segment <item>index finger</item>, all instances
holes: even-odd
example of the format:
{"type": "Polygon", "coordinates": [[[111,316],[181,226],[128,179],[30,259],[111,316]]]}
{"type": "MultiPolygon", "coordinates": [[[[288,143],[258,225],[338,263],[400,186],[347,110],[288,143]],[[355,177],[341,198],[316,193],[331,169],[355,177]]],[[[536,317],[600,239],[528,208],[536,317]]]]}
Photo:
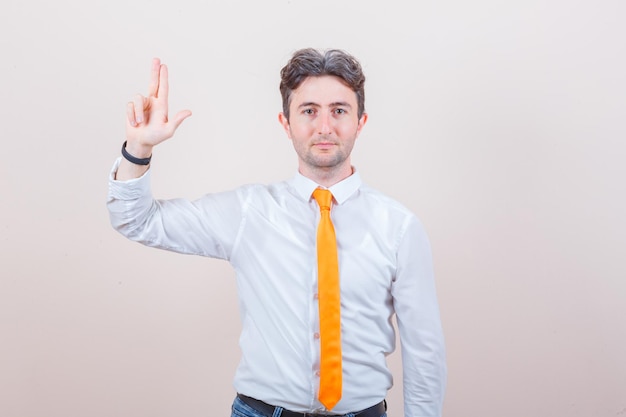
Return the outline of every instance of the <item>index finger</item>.
{"type": "Polygon", "coordinates": [[[161,64],[159,74],[159,82],[156,97],[163,99],[167,104],[169,89],[168,73],[168,69],[165,64],[161,64]]]}
{"type": "Polygon", "coordinates": [[[161,64],[159,58],[154,58],[152,62],[152,66],[150,76],[150,81],[148,91],[148,97],[154,96],[156,97],[158,93],[159,89],[159,76],[161,64]]]}

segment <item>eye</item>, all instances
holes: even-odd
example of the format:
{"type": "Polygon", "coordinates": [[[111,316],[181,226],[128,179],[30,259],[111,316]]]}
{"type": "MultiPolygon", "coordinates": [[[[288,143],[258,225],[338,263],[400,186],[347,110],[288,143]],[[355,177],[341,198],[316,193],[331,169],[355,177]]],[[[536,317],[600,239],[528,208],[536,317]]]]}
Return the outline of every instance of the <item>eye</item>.
{"type": "Polygon", "coordinates": [[[346,110],[342,108],[338,108],[334,110],[335,114],[345,114],[346,112],[346,110]]]}
{"type": "Polygon", "coordinates": [[[315,110],[311,108],[307,108],[303,110],[303,114],[310,115],[314,114],[315,110]]]}

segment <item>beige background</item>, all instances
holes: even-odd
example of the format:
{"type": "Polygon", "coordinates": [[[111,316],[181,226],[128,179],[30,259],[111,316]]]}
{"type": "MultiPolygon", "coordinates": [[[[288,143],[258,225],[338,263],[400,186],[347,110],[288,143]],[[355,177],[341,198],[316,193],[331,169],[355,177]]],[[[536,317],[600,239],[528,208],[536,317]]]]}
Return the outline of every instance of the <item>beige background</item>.
{"type": "MultiPolygon", "coordinates": [[[[171,66],[171,110],[194,110],[175,138],[156,149],[153,168],[155,194],[160,197],[193,197],[250,182],[266,182],[288,178],[296,169],[295,155],[275,118],[280,108],[277,73],[294,49],[307,46],[344,48],[360,58],[367,74],[366,94],[370,120],[359,140],[353,160],[367,182],[404,202],[420,216],[431,237],[448,349],[449,381],[444,413],[447,417],[603,417],[626,416],[626,185],[626,81],[626,3],[622,1],[329,1],[151,1],[7,0],[0,14],[0,138],[0,417],[227,416],[234,392],[230,383],[238,358],[237,336],[239,331],[233,273],[227,263],[148,249],[124,239],[110,228],[105,203],[107,174],[123,140],[125,103],[134,93],[146,91],[151,57],[158,56],[171,66]]],[[[397,381],[389,396],[391,417],[402,416],[401,367],[397,352],[389,360],[397,381]]]]}

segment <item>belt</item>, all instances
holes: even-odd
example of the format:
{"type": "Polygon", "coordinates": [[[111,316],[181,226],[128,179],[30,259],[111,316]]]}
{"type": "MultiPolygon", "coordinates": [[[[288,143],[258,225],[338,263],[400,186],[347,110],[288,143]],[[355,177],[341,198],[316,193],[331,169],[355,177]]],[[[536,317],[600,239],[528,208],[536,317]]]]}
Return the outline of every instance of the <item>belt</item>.
{"type": "MultiPolygon", "coordinates": [[[[237,394],[237,397],[247,405],[269,417],[273,416],[274,412],[277,407],[271,405],[264,402],[241,394],[237,394]]],[[[380,403],[355,413],[350,413],[355,417],[380,417],[385,413],[387,408],[385,400],[380,402],[380,403]]],[[[304,413],[291,411],[283,408],[280,417],[323,417],[340,416],[333,414],[329,415],[316,413],[304,413]]]]}

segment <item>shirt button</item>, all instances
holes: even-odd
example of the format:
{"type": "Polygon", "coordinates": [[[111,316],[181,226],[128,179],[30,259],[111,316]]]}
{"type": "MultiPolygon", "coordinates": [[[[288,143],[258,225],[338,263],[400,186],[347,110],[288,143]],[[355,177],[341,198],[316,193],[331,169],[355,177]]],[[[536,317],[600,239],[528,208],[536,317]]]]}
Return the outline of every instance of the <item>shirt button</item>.
{"type": "Polygon", "coordinates": [[[319,294],[317,293],[314,294],[314,299],[317,300],[319,299],[319,294]]]}
{"type": "Polygon", "coordinates": [[[320,375],[320,371],[316,371],[315,374],[315,376],[319,377],[320,375]]]}
{"type": "Polygon", "coordinates": [[[315,334],[314,332],[314,337],[315,339],[319,339],[320,338],[320,334],[316,332],[315,334]]]}

